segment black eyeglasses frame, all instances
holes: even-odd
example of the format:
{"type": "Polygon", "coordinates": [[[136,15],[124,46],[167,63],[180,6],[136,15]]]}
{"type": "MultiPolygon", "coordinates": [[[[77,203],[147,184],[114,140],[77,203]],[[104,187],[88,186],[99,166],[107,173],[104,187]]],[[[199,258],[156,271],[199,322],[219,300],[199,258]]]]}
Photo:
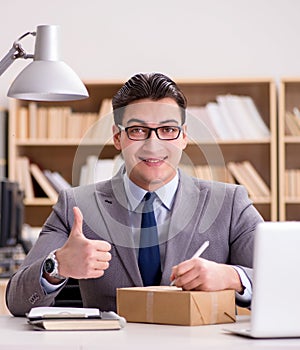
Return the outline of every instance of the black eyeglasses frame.
{"type": "Polygon", "coordinates": [[[137,141],[144,141],[150,138],[152,131],[154,131],[158,139],[164,141],[170,141],[178,139],[180,135],[183,130],[182,126],[172,126],[166,125],[154,128],[148,127],[149,126],[138,125],[134,125],[126,127],[125,127],[122,125],[118,124],[120,131],[125,131],[127,136],[130,140],[137,141]],[[129,130],[132,128],[138,128],[138,127],[147,129],[148,130],[148,134],[146,138],[140,139],[132,138],[129,134],[128,130],[129,130]],[[161,138],[158,133],[159,128],[160,129],[167,128],[165,127],[170,127],[174,128],[178,130],[178,135],[174,138],[161,138]]]}

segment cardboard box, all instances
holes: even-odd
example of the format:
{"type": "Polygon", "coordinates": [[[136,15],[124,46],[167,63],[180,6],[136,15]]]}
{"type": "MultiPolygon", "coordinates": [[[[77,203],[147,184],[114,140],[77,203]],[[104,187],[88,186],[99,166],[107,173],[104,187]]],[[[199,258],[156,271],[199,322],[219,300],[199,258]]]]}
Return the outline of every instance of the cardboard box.
{"type": "Polygon", "coordinates": [[[235,290],[228,290],[213,292],[191,291],[183,291],[179,288],[166,286],[158,286],[156,287],[143,287],[121,288],[117,289],[117,312],[129,322],[155,323],[160,324],[183,325],[189,325],[191,326],[235,322],[236,318],[235,313],[235,290]]]}

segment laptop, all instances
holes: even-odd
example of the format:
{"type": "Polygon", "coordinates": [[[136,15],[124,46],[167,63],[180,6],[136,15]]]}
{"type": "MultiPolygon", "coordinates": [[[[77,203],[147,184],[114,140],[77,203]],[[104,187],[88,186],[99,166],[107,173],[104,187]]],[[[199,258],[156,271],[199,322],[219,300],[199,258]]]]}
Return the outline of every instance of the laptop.
{"type": "Polygon", "coordinates": [[[300,256],[300,222],[265,222],[258,225],[256,230],[254,248],[254,263],[253,289],[250,324],[241,323],[242,329],[238,328],[226,329],[226,331],[236,334],[254,338],[275,338],[300,337],[300,256]]]}

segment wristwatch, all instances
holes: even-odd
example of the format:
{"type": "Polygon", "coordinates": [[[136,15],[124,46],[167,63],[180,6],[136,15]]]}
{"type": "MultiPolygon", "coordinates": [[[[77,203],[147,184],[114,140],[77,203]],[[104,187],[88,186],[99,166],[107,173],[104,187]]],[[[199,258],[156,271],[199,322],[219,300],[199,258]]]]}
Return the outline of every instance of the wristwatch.
{"type": "Polygon", "coordinates": [[[48,255],[44,262],[43,268],[44,272],[48,274],[50,276],[57,279],[62,280],[66,279],[66,277],[61,276],[58,271],[58,266],[59,266],[58,262],[56,258],[56,250],[54,250],[48,255]]]}

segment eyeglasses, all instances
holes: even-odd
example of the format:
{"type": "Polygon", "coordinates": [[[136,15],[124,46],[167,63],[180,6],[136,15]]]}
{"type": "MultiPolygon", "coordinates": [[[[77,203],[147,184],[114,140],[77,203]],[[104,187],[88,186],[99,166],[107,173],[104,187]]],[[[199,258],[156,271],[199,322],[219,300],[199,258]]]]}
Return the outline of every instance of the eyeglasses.
{"type": "Polygon", "coordinates": [[[158,139],[163,140],[174,140],[178,138],[182,130],[183,129],[179,126],[163,126],[155,128],[152,128],[138,125],[126,127],[123,126],[118,124],[118,126],[121,131],[125,131],[127,135],[130,140],[140,141],[145,140],[150,138],[152,131],[154,131],[158,139]]]}

